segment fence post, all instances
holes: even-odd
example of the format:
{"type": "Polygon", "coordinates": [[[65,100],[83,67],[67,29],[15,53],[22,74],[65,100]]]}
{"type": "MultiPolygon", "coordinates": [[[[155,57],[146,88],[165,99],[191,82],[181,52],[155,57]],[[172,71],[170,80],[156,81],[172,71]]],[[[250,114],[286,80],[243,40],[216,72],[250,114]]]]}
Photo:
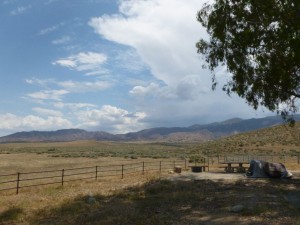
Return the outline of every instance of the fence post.
{"type": "Polygon", "coordinates": [[[63,187],[64,181],[64,169],[62,169],[62,178],[61,183],[63,187]]]}
{"type": "Polygon", "coordinates": [[[210,162],[210,158],[208,154],[208,162],[207,167],[208,165],[208,170],[209,172],[210,162]]]}
{"type": "Polygon", "coordinates": [[[20,178],[20,174],[18,171],[17,176],[17,183],[16,194],[20,193],[19,192],[19,186],[20,178]]]}
{"type": "Polygon", "coordinates": [[[142,175],[144,175],[144,171],[145,167],[144,164],[144,160],[142,163],[142,175]]]}
{"type": "Polygon", "coordinates": [[[161,174],[161,168],[162,170],[161,166],[161,162],[160,160],[159,171],[161,174]]]}
{"type": "Polygon", "coordinates": [[[98,166],[96,166],[95,177],[96,182],[97,180],[97,178],[98,166]]]}
{"type": "Polygon", "coordinates": [[[124,165],[122,163],[122,180],[124,177],[124,165]]]}

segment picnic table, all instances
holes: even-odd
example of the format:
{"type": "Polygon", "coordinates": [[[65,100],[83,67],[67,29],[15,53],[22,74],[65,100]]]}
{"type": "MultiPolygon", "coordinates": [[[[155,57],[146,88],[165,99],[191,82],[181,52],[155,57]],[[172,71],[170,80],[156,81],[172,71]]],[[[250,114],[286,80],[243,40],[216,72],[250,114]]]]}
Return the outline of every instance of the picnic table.
{"type": "Polygon", "coordinates": [[[222,162],[219,164],[223,164],[226,166],[222,166],[219,168],[224,168],[225,172],[230,173],[236,172],[239,173],[245,173],[247,168],[249,168],[244,164],[249,164],[249,162],[222,162]]]}
{"type": "Polygon", "coordinates": [[[188,166],[191,167],[191,171],[194,172],[199,172],[206,171],[206,168],[209,169],[208,165],[196,165],[192,166],[188,166]]]}

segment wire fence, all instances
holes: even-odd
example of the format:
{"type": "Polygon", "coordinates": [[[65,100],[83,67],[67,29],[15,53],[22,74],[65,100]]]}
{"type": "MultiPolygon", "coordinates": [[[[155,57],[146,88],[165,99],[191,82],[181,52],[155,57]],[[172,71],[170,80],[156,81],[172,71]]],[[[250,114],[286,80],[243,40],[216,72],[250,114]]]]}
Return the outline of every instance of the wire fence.
{"type": "Polygon", "coordinates": [[[84,180],[91,180],[93,179],[97,181],[99,178],[108,177],[117,177],[119,176],[121,180],[127,175],[137,173],[144,174],[151,171],[157,171],[161,173],[167,170],[174,169],[176,166],[187,167],[187,160],[174,160],[172,161],[155,161],[151,162],[147,161],[125,164],[96,166],[82,167],[67,169],[53,170],[49,170],[29,172],[20,172],[9,174],[0,174],[0,192],[2,191],[15,190],[17,195],[21,189],[40,186],[58,184],[62,186],[68,182],[84,180]]]}

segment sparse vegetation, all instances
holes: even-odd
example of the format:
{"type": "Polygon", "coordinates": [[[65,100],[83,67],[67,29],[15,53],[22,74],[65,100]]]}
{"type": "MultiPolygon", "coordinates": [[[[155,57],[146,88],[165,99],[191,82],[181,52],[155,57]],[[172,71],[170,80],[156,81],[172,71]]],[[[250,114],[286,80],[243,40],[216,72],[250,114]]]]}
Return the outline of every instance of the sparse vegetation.
{"type": "Polygon", "coordinates": [[[57,225],[64,224],[114,225],[118,224],[131,225],[148,225],[159,224],[163,225],[184,224],[257,224],[275,224],[279,225],[292,224],[298,224],[300,219],[297,207],[291,205],[287,208],[287,199],[290,193],[295,194],[294,188],[299,185],[299,181],[290,182],[286,184],[276,180],[254,181],[245,180],[235,181],[215,181],[211,180],[191,181],[173,181],[151,177],[144,179],[140,177],[138,178],[145,183],[137,183],[136,177],[116,183],[113,179],[110,186],[100,183],[91,183],[85,184],[85,188],[77,184],[67,188],[57,188],[51,187],[39,191],[32,196],[32,191],[22,194],[19,199],[15,196],[6,196],[0,199],[0,212],[1,224],[53,224],[57,225]],[[243,204],[244,208],[239,212],[233,212],[232,207],[238,204],[243,204]],[[124,186],[125,182],[131,182],[135,186],[124,186]],[[16,205],[6,210],[2,209],[9,205],[16,205]]]}
{"type": "Polygon", "coordinates": [[[211,141],[192,146],[191,145],[188,152],[200,154],[208,154],[212,155],[225,154],[243,154],[246,152],[250,154],[271,154],[269,153],[278,154],[295,155],[295,152],[300,153],[300,148],[298,148],[300,145],[300,123],[298,122],[292,127],[282,125],[250,132],[235,135],[225,138],[213,141],[211,141]]]}
{"type": "Polygon", "coordinates": [[[137,142],[131,143],[109,142],[83,141],[77,141],[75,142],[66,142],[44,143],[22,143],[0,144],[0,154],[25,153],[47,154],[50,157],[85,157],[89,158],[108,157],[117,157],[136,158],[140,157],[147,158],[175,158],[173,157],[183,158],[187,156],[185,150],[190,144],[162,143],[141,143],[137,142]]]}
{"type": "MultiPolygon", "coordinates": [[[[286,200],[291,192],[298,196],[299,180],[295,180],[287,183],[274,180],[260,181],[249,180],[231,181],[210,180],[173,182],[162,179],[166,174],[160,174],[156,172],[143,175],[139,174],[125,176],[124,179],[116,178],[103,178],[96,181],[76,182],[68,183],[64,187],[54,185],[24,189],[18,196],[13,192],[1,192],[0,205],[0,224],[95,224],[126,224],[131,225],[146,224],[200,224],[204,223],[215,224],[299,224],[298,206],[288,205],[286,200]],[[240,213],[234,213],[230,210],[233,206],[241,203],[246,206],[240,213]]],[[[279,126],[236,135],[218,140],[199,144],[153,143],[134,143],[100,142],[87,141],[63,143],[30,143],[0,144],[1,164],[1,173],[7,173],[19,171],[35,171],[41,168],[57,169],[79,167],[89,165],[106,165],[113,162],[132,161],[137,162],[145,159],[160,160],[167,158],[188,158],[190,163],[203,163],[207,156],[227,154],[281,154],[297,156],[300,152],[300,125],[298,122],[294,128],[279,126]]],[[[216,165],[217,157],[209,159],[216,165]]],[[[290,168],[299,169],[299,164],[295,164],[290,168]]],[[[286,161],[286,156],[280,155],[282,161],[286,161]]]]}

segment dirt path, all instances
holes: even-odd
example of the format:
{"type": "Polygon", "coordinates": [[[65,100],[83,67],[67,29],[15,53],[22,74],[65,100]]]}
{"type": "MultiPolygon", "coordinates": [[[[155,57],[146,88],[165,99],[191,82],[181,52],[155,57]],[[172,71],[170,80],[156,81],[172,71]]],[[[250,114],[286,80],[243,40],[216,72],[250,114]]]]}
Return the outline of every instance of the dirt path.
{"type": "MultiPolygon", "coordinates": [[[[167,179],[176,181],[177,180],[187,181],[192,180],[234,180],[232,181],[241,180],[255,180],[252,178],[247,178],[245,174],[239,173],[235,173],[215,172],[199,172],[201,173],[188,172],[186,171],[179,174],[175,173],[170,175],[167,179]]],[[[295,180],[300,179],[300,171],[291,171],[293,175],[293,179],[295,180]]],[[[262,179],[254,179],[257,180],[264,180],[262,179]]]]}
{"type": "Polygon", "coordinates": [[[246,174],[234,173],[214,172],[204,172],[198,173],[188,172],[184,172],[180,174],[171,174],[170,177],[167,178],[170,180],[175,180],[173,181],[180,180],[184,181],[197,180],[234,180],[249,179],[244,175],[246,174]]]}

